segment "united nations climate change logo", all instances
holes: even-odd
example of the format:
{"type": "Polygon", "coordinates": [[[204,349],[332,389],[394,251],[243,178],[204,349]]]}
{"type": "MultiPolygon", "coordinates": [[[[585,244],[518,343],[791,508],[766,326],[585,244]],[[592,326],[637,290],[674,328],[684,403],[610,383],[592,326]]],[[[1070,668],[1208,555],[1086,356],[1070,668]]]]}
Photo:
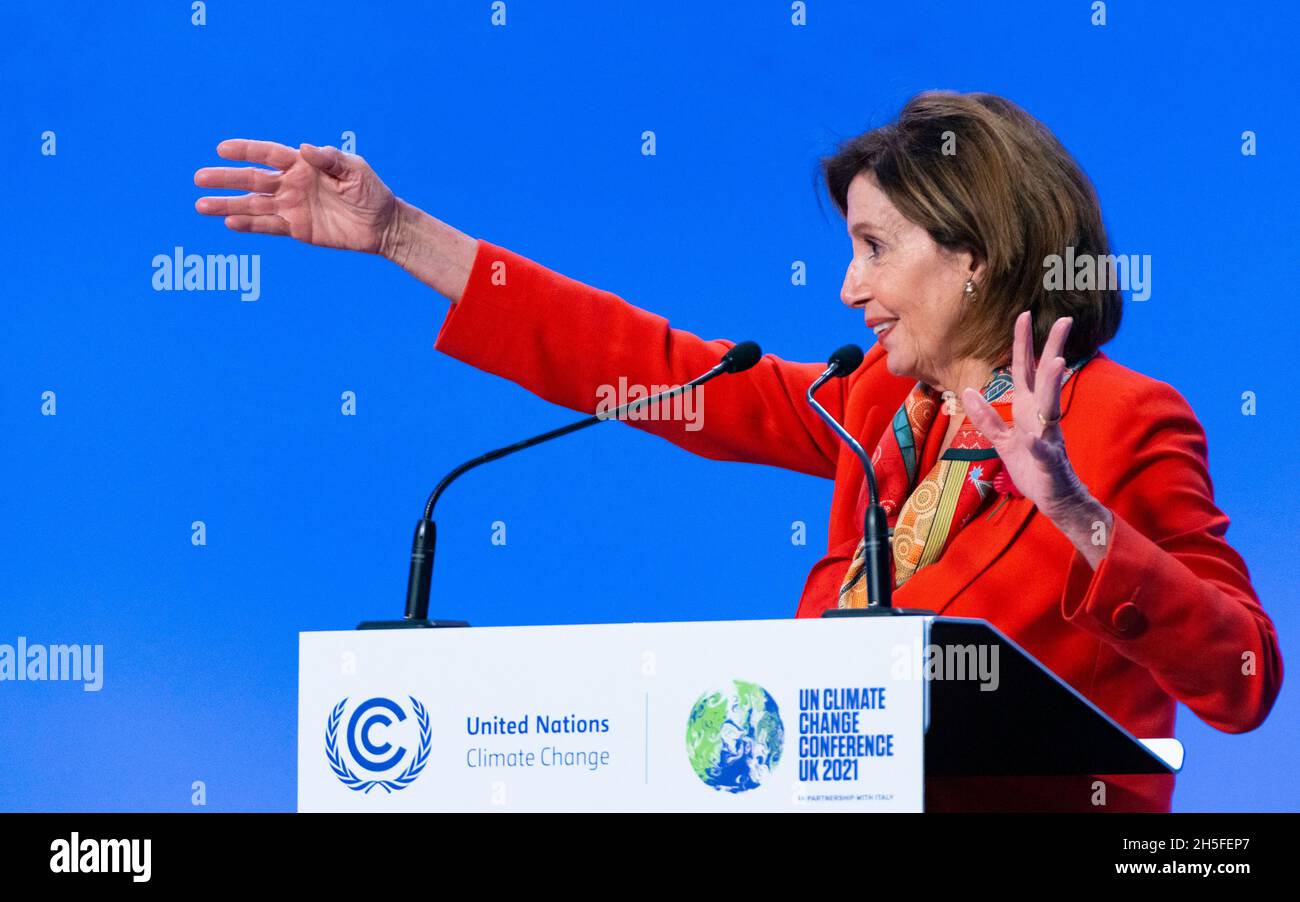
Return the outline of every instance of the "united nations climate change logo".
{"type": "MultiPolygon", "coordinates": [[[[344,698],[333,709],[327,721],[325,749],[330,768],[342,783],[355,791],[367,793],[377,786],[389,793],[404,789],[416,779],[427,763],[431,745],[431,734],[428,711],[415,697],[408,696],[418,732],[418,748],[408,759],[408,749],[402,745],[394,749],[393,743],[384,739],[394,725],[407,721],[407,715],[401,705],[387,698],[375,697],[358,704],[347,721],[345,737],[348,756],[357,767],[369,773],[360,777],[354,772],[339,747],[339,729],[345,715],[348,699],[344,698]],[[390,773],[400,766],[405,759],[406,767],[394,776],[390,773]],[[371,732],[378,732],[379,743],[371,732]],[[381,774],[390,775],[381,779],[376,777],[381,774]]],[[[404,732],[411,733],[409,725],[404,732]]]]}
{"type": "Polygon", "coordinates": [[[705,693],[695,702],[688,719],[686,741],[689,760],[695,772],[704,783],[720,791],[738,793],[754,789],[764,781],[780,760],[784,738],[784,729],[777,703],[764,688],[754,683],[734,679],[729,689],[705,693]]]}

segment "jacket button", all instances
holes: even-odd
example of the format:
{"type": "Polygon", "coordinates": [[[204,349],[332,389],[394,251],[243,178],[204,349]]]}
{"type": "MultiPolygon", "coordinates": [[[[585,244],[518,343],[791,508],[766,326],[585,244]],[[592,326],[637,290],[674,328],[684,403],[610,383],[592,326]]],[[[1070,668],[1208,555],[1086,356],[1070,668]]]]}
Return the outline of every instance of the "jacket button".
{"type": "Polygon", "coordinates": [[[1117,631],[1123,634],[1132,634],[1139,631],[1146,620],[1137,605],[1131,602],[1127,602],[1117,606],[1112,615],[1112,624],[1117,631]]]}

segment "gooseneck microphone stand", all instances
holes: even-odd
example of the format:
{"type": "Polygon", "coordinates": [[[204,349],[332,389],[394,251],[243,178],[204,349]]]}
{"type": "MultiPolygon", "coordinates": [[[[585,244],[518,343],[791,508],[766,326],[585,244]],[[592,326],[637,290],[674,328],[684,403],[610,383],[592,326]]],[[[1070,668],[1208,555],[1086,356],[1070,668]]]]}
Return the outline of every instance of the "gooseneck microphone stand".
{"type": "Polygon", "coordinates": [[[441,495],[452,482],[468,471],[528,448],[611,419],[621,418],[631,411],[667,400],[703,384],[720,375],[742,372],[754,366],[763,356],[759,345],[750,340],[735,345],[726,352],[719,363],[705,373],[685,384],[656,395],[630,402],[604,414],[596,414],[570,424],[488,452],[459,465],[442,478],[428,498],[423,514],[415,529],[411,553],[404,618],[396,621],[366,621],[359,624],[357,629],[389,629],[463,627],[470,625],[466,621],[428,619],[431,579],[436,541],[436,525],[433,519],[433,511],[441,495]]]}
{"type": "Polygon", "coordinates": [[[822,617],[850,617],[892,615],[933,616],[934,611],[893,608],[892,603],[893,576],[891,566],[891,541],[886,512],[880,503],[875,472],[869,456],[858,441],[827,411],[814,399],[814,395],[829,379],[846,377],[860,367],[865,355],[859,346],[848,344],[835,351],[828,360],[828,367],[808,389],[807,400],[816,413],[857,456],[863,466],[868,490],[868,502],[864,519],[864,553],[865,575],[869,603],[867,608],[832,608],[825,611],[822,617]]]}

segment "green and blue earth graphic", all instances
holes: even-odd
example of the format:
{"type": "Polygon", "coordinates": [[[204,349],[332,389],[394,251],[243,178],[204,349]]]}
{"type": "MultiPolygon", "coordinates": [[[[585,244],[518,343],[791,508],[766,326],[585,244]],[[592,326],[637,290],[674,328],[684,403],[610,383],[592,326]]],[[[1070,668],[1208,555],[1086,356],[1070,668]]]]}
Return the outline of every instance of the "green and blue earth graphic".
{"type": "Polygon", "coordinates": [[[764,688],[754,683],[734,679],[729,688],[704,694],[695,702],[688,719],[686,741],[690,763],[694,771],[705,784],[723,792],[738,793],[754,789],[764,781],[780,760],[784,739],[784,728],[776,702],[764,688]]]}

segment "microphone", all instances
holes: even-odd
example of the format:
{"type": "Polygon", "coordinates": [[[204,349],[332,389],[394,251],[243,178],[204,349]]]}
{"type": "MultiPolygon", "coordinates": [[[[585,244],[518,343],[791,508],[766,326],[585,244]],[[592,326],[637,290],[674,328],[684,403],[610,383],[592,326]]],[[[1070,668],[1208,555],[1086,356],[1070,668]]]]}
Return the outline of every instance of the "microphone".
{"type": "Polygon", "coordinates": [[[429,628],[469,626],[464,620],[428,620],[430,586],[436,540],[436,525],[432,518],[435,506],[444,491],[455,479],[472,469],[528,448],[611,419],[617,419],[632,411],[673,398],[724,374],[740,373],[756,365],[762,357],[760,346],[751,340],[732,346],[713,368],[685,384],[649,397],[630,402],[604,414],[596,414],[558,428],[488,452],[459,465],[442,478],[430,495],[414,533],[408,579],[405,613],[401,621],[366,621],[359,624],[358,629],[429,628]]]}
{"type": "Polygon", "coordinates": [[[754,341],[745,341],[733,346],[723,357],[719,365],[727,373],[738,373],[751,368],[758,363],[762,356],[761,347],[754,341]]]}
{"type": "Polygon", "coordinates": [[[828,365],[837,367],[835,377],[844,377],[855,371],[860,366],[864,359],[864,352],[858,345],[848,344],[836,350],[828,360],[828,365]]]}
{"type": "Polygon", "coordinates": [[[812,383],[807,393],[807,400],[819,416],[856,455],[864,468],[868,491],[868,503],[864,520],[864,558],[869,604],[867,609],[830,609],[824,612],[823,617],[859,616],[886,614],[906,614],[933,615],[932,611],[898,609],[892,607],[891,542],[886,512],[880,504],[875,472],[869,456],[858,441],[815,400],[814,395],[829,379],[846,377],[860,367],[865,355],[859,346],[848,344],[835,351],[828,359],[827,369],[812,383]]]}

